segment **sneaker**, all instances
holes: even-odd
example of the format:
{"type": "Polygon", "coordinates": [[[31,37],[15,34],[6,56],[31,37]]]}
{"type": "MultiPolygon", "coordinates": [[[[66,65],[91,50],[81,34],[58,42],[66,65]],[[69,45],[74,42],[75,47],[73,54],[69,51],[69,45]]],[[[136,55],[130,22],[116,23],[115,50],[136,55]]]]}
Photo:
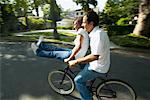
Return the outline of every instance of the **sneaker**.
{"type": "Polygon", "coordinates": [[[31,47],[35,55],[37,54],[36,51],[38,48],[38,47],[34,42],[33,44],[32,42],[31,47]]]}
{"type": "Polygon", "coordinates": [[[40,44],[44,39],[44,37],[42,36],[40,36],[38,42],[36,44],[38,47],[40,44]]]}

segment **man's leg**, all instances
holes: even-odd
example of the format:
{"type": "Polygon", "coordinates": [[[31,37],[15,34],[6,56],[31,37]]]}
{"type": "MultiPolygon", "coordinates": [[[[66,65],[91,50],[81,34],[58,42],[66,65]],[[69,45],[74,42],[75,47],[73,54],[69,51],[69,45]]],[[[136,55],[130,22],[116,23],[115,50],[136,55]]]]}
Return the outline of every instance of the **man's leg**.
{"type": "Polygon", "coordinates": [[[82,98],[82,100],[93,100],[92,94],[89,90],[86,85],[86,82],[89,80],[91,80],[99,76],[103,76],[103,74],[98,73],[88,69],[89,65],[88,63],[80,73],[79,71],[79,73],[75,78],[74,80],[76,85],[77,89],[79,92],[82,98]]]}

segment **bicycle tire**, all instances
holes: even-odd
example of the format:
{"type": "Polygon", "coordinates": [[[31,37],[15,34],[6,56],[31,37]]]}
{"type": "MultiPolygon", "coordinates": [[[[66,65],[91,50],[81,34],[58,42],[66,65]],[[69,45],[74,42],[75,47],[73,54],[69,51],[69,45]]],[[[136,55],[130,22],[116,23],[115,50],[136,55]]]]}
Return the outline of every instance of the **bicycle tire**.
{"type": "Polygon", "coordinates": [[[49,73],[48,76],[48,82],[51,88],[56,92],[63,95],[67,95],[72,93],[75,87],[74,81],[73,80],[69,74],[66,74],[62,84],[60,84],[62,81],[64,74],[65,74],[64,71],[53,71],[49,73]]]}
{"type": "Polygon", "coordinates": [[[98,99],[99,100],[136,100],[136,94],[133,88],[127,83],[123,81],[116,79],[111,79],[106,81],[105,81],[100,84],[97,88],[96,95],[98,99]]]}

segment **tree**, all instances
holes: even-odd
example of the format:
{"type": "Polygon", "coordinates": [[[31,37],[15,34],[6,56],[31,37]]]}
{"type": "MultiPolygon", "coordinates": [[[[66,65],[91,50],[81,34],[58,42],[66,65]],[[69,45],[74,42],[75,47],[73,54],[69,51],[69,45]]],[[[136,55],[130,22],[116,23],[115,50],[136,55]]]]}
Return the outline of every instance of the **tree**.
{"type": "Polygon", "coordinates": [[[30,6],[31,8],[31,2],[30,4],[29,0],[14,0],[14,6],[16,10],[18,18],[19,17],[21,16],[25,17],[26,27],[27,31],[29,29],[28,25],[29,27],[28,22],[28,17],[27,13],[31,10],[30,6]]]}
{"type": "Polygon", "coordinates": [[[8,34],[11,30],[11,32],[16,31],[17,31],[17,26],[18,20],[16,16],[15,15],[14,9],[15,10],[13,5],[11,4],[10,0],[3,0],[1,1],[0,2],[0,32],[1,34],[4,33],[3,35],[8,35],[7,32],[8,34]]]}
{"type": "Polygon", "coordinates": [[[35,10],[36,12],[36,14],[39,18],[39,6],[43,4],[44,3],[43,0],[33,0],[32,6],[35,10]]]}
{"type": "Polygon", "coordinates": [[[90,4],[94,6],[95,8],[97,4],[97,1],[95,0],[74,0],[72,1],[76,2],[77,6],[79,4],[81,4],[82,8],[84,11],[88,11],[90,7],[89,6],[90,4]]]}
{"type": "Polygon", "coordinates": [[[133,29],[133,34],[140,36],[138,35],[144,35],[150,37],[149,33],[150,35],[150,1],[148,0],[142,0],[141,5],[140,3],[138,18],[137,23],[134,30],[133,29]]]}
{"type": "Polygon", "coordinates": [[[138,14],[139,4],[140,4],[139,0],[108,0],[102,13],[102,16],[106,16],[102,18],[104,18],[104,23],[109,24],[116,24],[116,23],[120,18],[124,18],[128,17],[131,21],[132,20],[134,16],[138,14]]]}
{"type": "Polygon", "coordinates": [[[13,6],[10,4],[0,4],[1,7],[0,8],[1,17],[0,15],[1,18],[0,29],[1,27],[0,31],[2,31],[0,33],[4,33],[4,35],[8,35],[6,34],[9,33],[11,31],[16,31],[17,29],[17,25],[18,21],[16,16],[15,15],[13,10],[13,6]]]}
{"type": "Polygon", "coordinates": [[[49,19],[53,21],[53,23],[54,27],[53,25],[54,33],[53,31],[54,37],[55,39],[59,39],[60,38],[58,33],[57,30],[57,23],[56,22],[60,20],[60,10],[56,2],[56,0],[46,0],[46,3],[50,5],[50,14],[49,19]]]}

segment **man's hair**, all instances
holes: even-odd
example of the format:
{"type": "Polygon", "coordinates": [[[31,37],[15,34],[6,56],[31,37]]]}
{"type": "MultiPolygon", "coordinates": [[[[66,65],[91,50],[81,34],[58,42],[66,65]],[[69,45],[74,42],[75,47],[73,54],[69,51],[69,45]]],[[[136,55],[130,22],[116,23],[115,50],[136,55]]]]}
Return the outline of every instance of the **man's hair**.
{"type": "Polygon", "coordinates": [[[93,22],[93,25],[94,27],[99,25],[99,17],[97,13],[92,10],[88,11],[86,14],[88,23],[93,22]]]}

